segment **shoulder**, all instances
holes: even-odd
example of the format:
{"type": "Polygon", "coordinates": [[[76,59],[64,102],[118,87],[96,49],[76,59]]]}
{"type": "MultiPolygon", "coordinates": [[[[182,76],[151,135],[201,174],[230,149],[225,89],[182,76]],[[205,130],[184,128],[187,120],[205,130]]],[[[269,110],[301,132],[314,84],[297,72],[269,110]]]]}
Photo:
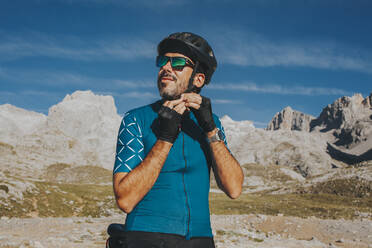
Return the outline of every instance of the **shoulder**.
{"type": "Polygon", "coordinates": [[[155,118],[156,119],[158,115],[158,107],[156,106],[160,105],[159,101],[158,101],[151,104],[146,105],[133,109],[132,109],[125,113],[125,115],[123,116],[121,124],[123,127],[128,125],[131,124],[131,125],[136,124],[137,127],[144,130],[151,126],[155,118]]]}
{"type": "Polygon", "coordinates": [[[156,102],[136,108],[132,109],[125,113],[123,119],[129,118],[131,119],[135,119],[139,120],[148,118],[157,115],[158,106],[160,101],[156,101],[156,102]]]}
{"type": "Polygon", "coordinates": [[[151,107],[152,104],[148,104],[148,105],[141,106],[130,110],[125,113],[125,116],[130,115],[139,115],[145,113],[150,112],[152,108],[151,107]]]}

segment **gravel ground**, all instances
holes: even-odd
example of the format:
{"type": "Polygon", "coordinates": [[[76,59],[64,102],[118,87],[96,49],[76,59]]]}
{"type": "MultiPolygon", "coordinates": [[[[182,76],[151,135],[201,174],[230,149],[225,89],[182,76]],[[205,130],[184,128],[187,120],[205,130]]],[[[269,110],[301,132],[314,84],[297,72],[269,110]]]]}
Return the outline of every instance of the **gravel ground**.
{"type": "MultiPolygon", "coordinates": [[[[312,217],[305,219],[295,217],[254,215],[212,215],[211,219],[217,248],[280,247],[290,248],[307,247],[311,248],[324,247],[350,247],[357,248],[372,247],[372,220],[366,219],[352,220],[323,220],[312,217]]],[[[124,221],[124,216],[118,215],[113,217],[97,218],[83,218],[79,217],[67,218],[30,218],[26,219],[1,217],[0,222],[0,247],[6,248],[21,247],[32,247],[36,248],[51,247],[61,247],[65,248],[74,247],[104,247],[105,243],[107,226],[111,223],[119,223],[124,221]]]]}

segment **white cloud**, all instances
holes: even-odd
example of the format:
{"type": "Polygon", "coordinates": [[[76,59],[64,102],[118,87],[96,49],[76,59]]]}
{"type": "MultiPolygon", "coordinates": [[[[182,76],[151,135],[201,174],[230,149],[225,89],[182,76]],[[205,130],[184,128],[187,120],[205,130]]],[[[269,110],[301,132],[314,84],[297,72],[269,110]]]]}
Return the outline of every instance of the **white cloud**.
{"type": "Polygon", "coordinates": [[[101,85],[105,85],[105,88],[116,89],[132,89],[137,88],[152,89],[156,89],[156,83],[150,80],[145,81],[141,80],[123,80],[112,78],[102,78],[92,77],[76,73],[56,71],[27,70],[19,70],[11,69],[0,67],[0,79],[4,79],[8,81],[15,82],[23,84],[37,84],[47,86],[71,86],[83,88],[95,88],[101,85]]]}
{"type": "Polygon", "coordinates": [[[133,91],[134,92],[129,92],[117,95],[120,97],[129,98],[146,99],[150,98],[151,99],[159,98],[159,95],[151,92],[133,91]]]}
{"type": "Polygon", "coordinates": [[[216,104],[242,104],[242,102],[237,100],[225,99],[213,99],[213,103],[216,104]]]}
{"type": "MultiPolygon", "coordinates": [[[[129,6],[136,7],[141,6],[150,8],[154,8],[158,9],[161,7],[181,6],[184,5],[192,3],[188,0],[159,0],[155,1],[147,0],[128,0],[124,1],[116,0],[109,0],[112,1],[114,3],[119,3],[117,2],[124,3],[129,6]]],[[[101,1],[105,1],[103,0],[98,0],[101,1]]]]}
{"type": "Polygon", "coordinates": [[[149,40],[136,37],[120,37],[108,38],[104,40],[98,40],[86,38],[82,39],[75,36],[63,36],[59,37],[46,35],[42,33],[32,32],[27,32],[21,35],[10,35],[4,32],[0,32],[0,61],[16,59],[26,57],[31,57],[42,56],[47,57],[69,59],[87,61],[96,60],[100,61],[111,60],[125,60],[139,58],[153,58],[155,55],[155,50],[156,44],[149,40]]]}
{"type": "Polygon", "coordinates": [[[0,91],[0,96],[0,100],[2,100],[1,98],[4,98],[16,96],[16,93],[15,92],[5,91],[0,91]]]}
{"type": "MultiPolygon", "coordinates": [[[[219,62],[233,65],[266,67],[277,66],[299,66],[326,69],[342,69],[372,73],[372,52],[351,47],[337,42],[327,41],[302,41],[290,40],[274,41],[255,33],[244,31],[227,31],[221,38],[221,31],[217,29],[208,31],[214,49],[219,62]]],[[[37,32],[26,32],[22,34],[10,34],[0,31],[0,61],[4,61],[27,57],[46,57],[68,59],[84,61],[105,61],[116,60],[125,61],[130,59],[147,58],[154,58],[156,54],[156,47],[157,41],[140,37],[107,37],[101,40],[95,37],[81,38],[77,36],[52,36],[37,32]]]]}
{"type": "Polygon", "coordinates": [[[156,83],[153,81],[136,81],[120,80],[114,79],[116,80],[112,80],[112,84],[118,87],[125,88],[154,88],[156,87],[156,83]]]}
{"type": "Polygon", "coordinates": [[[47,86],[69,85],[80,86],[87,86],[93,83],[98,83],[104,80],[102,79],[91,78],[80,74],[76,74],[67,72],[56,72],[36,70],[16,70],[12,69],[2,68],[2,73],[0,73],[0,77],[9,81],[26,84],[39,84],[47,86]]]}
{"type": "Polygon", "coordinates": [[[38,97],[57,98],[63,97],[63,93],[54,91],[36,90],[21,90],[19,91],[0,91],[0,98],[18,98],[23,97],[21,98],[28,97],[32,97],[30,98],[38,97]]]}
{"type": "MultiPolygon", "coordinates": [[[[334,41],[314,40],[309,41],[283,40],[271,40],[256,33],[244,31],[232,31],[224,32],[223,36],[213,34],[211,35],[217,58],[223,63],[245,66],[257,66],[261,67],[278,66],[300,66],[327,69],[343,69],[363,72],[372,73],[372,56],[371,52],[351,47],[334,41]]],[[[218,30],[214,30],[213,33],[218,33],[218,30]]]]}
{"type": "Polygon", "coordinates": [[[116,98],[125,98],[144,99],[155,99],[159,98],[159,94],[156,94],[152,92],[144,91],[132,91],[121,93],[109,91],[94,91],[97,93],[105,95],[110,95],[115,97],[116,98]]]}
{"type": "Polygon", "coordinates": [[[24,96],[31,96],[35,97],[35,96],[37,97],[42,96],[40,97],[49,96],[55,96],[59,95],[59,93],[47,91],[28,90],[24,90],[26,91],[22,91],[16,94],[18,94],[24,96]]]}
{"type": "Polygon", "coordinates": [[[38,3],[49,2],[61,2],[65,4],[93,4],[110,5],[123,6],[136,8],[139,7],[143,7],[150,8],[156,10],[163,7],[180,6],[188,4],[190,4],[190,1],[184,0],[159,0],[155,1],[145,0],[34,0],[32,1],[37,1],[38,3]]]}
{"type": "Polygon", "coordinates": [[[267,93],[285,95],[306,95],[310,96],[315,95],[352,95],[352,93],[341,89],[335,88],[310,87],[300,86],[291,86],[285,87],[281,85],[269,84],[264,85],[251,82],[245,83],[217,83],[209,85],[209,89],[213,90],[234,91],[256,92],[259,93],[267,93]]]}

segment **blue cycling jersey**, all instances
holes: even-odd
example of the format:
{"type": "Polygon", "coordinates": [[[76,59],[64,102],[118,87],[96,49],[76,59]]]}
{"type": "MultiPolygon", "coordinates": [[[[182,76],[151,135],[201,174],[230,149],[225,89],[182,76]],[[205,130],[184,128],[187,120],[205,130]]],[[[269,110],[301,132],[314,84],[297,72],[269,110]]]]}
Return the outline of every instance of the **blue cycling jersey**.
{"type": "MultiPolygon", "coordinates": [[[[212,237],[208,199],[210,183],[210,169],[213,161],[209,146],[204,133],[197,123],[194,115],[191,111],[182,121],[181,131],[171,149],[157,180],[152,188],[127,216],[125,226],[126,231],[141,231],[167,233],[182,235],[188,239],[192,237],[212,237]]],[[[129,172],[142,162],[157,140],[158,122],[158,111],[161,105],[161,100],[152,104],[129,111],[123,118],[119,131],[117,143],[116,158],[114,168],[114,173],[123,172],[129,172]]],[[[220,122],[217,116],[213,115],[216,126],[224,133],[220,122]]]]}

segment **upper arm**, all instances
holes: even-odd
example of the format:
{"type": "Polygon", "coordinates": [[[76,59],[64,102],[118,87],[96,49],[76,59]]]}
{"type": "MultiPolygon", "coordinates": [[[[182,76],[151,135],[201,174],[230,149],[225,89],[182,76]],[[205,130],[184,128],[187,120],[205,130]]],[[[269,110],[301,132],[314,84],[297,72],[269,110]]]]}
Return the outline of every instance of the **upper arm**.
{"type": "Polygon", "coordinates": [[[128,173],[142,162],[144,158],[144,146],[142,138],[142,131],[140,126],[136,118],[133,114],[129,113],[130,114],[126,114],[122,120],[119,130],[117,140],[115,162],[113,172],[115,174],[119,172],[123,172],[128,173]]]}

